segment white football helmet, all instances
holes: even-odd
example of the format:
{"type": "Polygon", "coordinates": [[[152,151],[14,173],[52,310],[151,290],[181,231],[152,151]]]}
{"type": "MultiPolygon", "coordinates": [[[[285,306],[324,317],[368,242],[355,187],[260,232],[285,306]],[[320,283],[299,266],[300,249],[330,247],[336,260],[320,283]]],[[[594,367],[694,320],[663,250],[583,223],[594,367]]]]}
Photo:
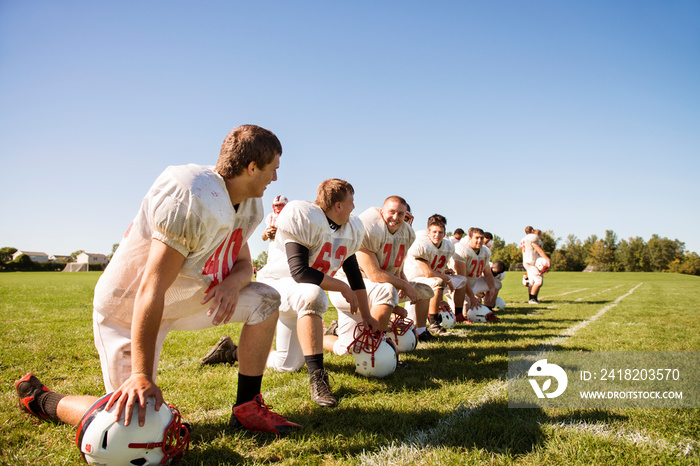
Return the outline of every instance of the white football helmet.
{"type": "Polygon", "coordinates": [[[546,259],[542,257],[540,257],[535,261],[535,266],[540,273],[543,274],[549,271],[549,266],[546,259]]]}
{"type": "Polygon", "coordinates": [[[467,317],[470,322],[475,323],[497,322],[498,319],[493,312],[487,307],[482,305],[481,307],[469,309],[467,313],[467,317]]]}
{"type": "Polygon", "coordinates": [[[522,284],[527,287],[529,287],[529,284],[528,277],[527,273],[525,273],[522,278],[522,284]]]}
{"type": "Polygon", "coordinates": [[[414,324],[411,319],[398,316],[392,321],[390,330],[387,334],[387,340],[393,342],[399,352],[403,353],[413,351],[417,345],[417,337],[414,324]]]}
{"type": "Polygon", "coordinates": [[[494,309],[500,310],[504,310],[506,306],[504,299],[499,296],[497,296],[495,302],[494,309]]]}
{"type": "Polygon", "coordinates": [[[76,444],[88,464],[97,466],[124,465],[160,465],[178,461],[186,452],[189,446],[189,429],[182,424],[179,411],[167,403],[161,406],[160,410],[155,411],[155,399],[150,397],[147,401],[145,424],[140,428],[137,418],[139,406],[135,405],[131,424],[125,427],[123,423],[124,415],[119,423],[114,420],[114,407],[108,411],[104,409],[112,394],[108,394],[99,399],[84,415],[79,425],[76,437],[76,444]]]}
{"type": "Polygon", "coordinates": [[[355,338],[352,343],[348,346],[348,352],[353,355],[355,360],[357,373],[364,376],[381,378],[393,373],[397,366],[398,362],[398,354],[393,342],[387,340],[384,334],[374,334],[361,322],[356,326],[354,334],[355,338]]]}
{"type": "Polygon", "coordinates": [[[456,324],[456,318],[449,304],[445,301],[441,301],[439,305],[439,313],[441,317],[441,321],[440,324],[443,328],[448,329],[454,328],[456,324]]]}

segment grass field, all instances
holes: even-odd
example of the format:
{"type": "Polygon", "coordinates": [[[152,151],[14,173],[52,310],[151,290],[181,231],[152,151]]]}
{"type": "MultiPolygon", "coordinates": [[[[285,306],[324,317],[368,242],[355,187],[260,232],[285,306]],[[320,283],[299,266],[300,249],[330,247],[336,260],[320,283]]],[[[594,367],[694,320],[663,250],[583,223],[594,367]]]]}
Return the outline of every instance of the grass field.
{"type": "MultiPolygon", "coordinates": [[[[307,372],[288,374],[266,372],[262,392],[275,411],[304,426],[304,430],[282,438],[264,434],[230,433],[224,430],[235,395],[237,366],[199,367],[199,359],[225,332],[237,340],[240,323],[198,332],[172,332],[165,344],[157,377],[166,399],[177,407],[194,427],[190,452],[183,463],[190,465],[242,464],[525,464],[700,464],[700,409],[551,410],[547,409],[508,409],[505,378],[509,351],[529,351],[545,346],[555,350],[626,351],[700,351],[700,281],[699,277],[654,273],[548,273],[538,306],[526,304],[527,295],[517,272],[508,273],[501,294],[508,304],[498,324],[459,325],[452,335],[402,356],[409,366],[382,380],[355,377],[353,358],[326,355],[326,365],[332,375],[332,385],[340,400],[337,409],[320,408],[309,400],[307,372]]],[[[92,290],[99,273],[0,273],[0,320],[1,344],[0,465],[82,464],[73,428],[35,420],[17,409],[13,381],[29,370],[35,373],[52,389],[63,393],[100,395],[103,389],[97,354],[92,341],[91,310],[92,290]]],[[[324,315],[327,323],[336,317],[332,309],[324,315]]]]}

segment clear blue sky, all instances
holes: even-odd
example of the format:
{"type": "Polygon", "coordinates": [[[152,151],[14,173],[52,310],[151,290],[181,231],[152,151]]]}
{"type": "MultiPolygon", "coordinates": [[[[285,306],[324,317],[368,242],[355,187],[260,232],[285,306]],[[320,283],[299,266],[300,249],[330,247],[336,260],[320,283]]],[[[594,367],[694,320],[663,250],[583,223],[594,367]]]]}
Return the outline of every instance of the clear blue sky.
{"type": "MultiPolygon", "coordinates": [[[[223,138],[232,127],[249,122],[275,131],[285,148],[278,180],[269,187],[263,199],[268,212],[274,195],[283,194],[292,199],[314,199],[317,183],[332,176],[347,179],[356,187],[356,214],[394,194],[402,195],[411,203],[419,229],[436,212],[447,216],[449,230],[479,226],[511,242],[519,242],[526,224],[552,231],[561,238],[573,233],[581,239],[613,229],[621,238],[656,234],[685,242],[687,249],[700,252],[700,7],[699,1],[371,1],[200,1],[0,1],[0,156],[3,174],[0,184],[0,245],[61,255],[78,250],[107,253],[119,242],[153,180],[168,165],[189,163],[214,164],[223,138]]],[[[254,258],[265,249],[259,226],[250,243],[254,258]]]]}

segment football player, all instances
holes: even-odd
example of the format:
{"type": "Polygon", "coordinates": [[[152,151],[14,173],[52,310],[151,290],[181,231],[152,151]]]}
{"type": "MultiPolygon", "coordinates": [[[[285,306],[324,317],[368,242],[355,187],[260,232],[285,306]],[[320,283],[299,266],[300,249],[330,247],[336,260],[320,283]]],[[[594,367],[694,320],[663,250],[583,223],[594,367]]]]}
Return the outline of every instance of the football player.
{"type": "MultiPolygon", "coordinates": [[[[93,322],[95,343],[100,357],[106,393],[113,392],[105,409],[115,408],[127,426],[131,423],[134,406],[139,405],[137,423],[144,426],[147,398],[154,397],[157,410],[163,403],[163,396],[156,382],[158,361],[164,339],[170,330],[197,330],[233,321],[244,323],[240,339],[237,396],[229,422],[229,428],[273,432],[296,430],[299,426],[270,411],[260,395],[261,383],[278,316],[280,295],[273,287],[252,281],[252,262],[247,240],[264,217],[261,198],[269,184],[276,180],[282,148],[280,142],[272,132],[254,125],[245,125],[233,129],[224,140],[216,167],[195,165],[171,166],[160,175],[143,200],[141,208],[95,288],[93,322]]],[[[68,397],[50,391],[34,376],[28,374],[15,384],[21,405],[32,414],[76,425],[94,398],[68,397]]]]}
{"type": "Polygon", "coordinates": [[[523,265],[527,273],[527,284],[529,297],[528,304],[539,304],[538,295],[540,289],[543,284],[543,278],[542,274],[535,264],[538,258],[543,258],[546,262],[547,267],[551,267],[551,261],[542,248],[541,231],[528,226],[525,230],[526,236],[522,238],[520,243],[523,256],[523,265]]]}
{"type": "Polygon", "coordinates": [[[265,225],[266,227],[262,234],[263,241],[270,240],[270,241],[274,240],[275,234],[277,229],[276,224],[277,218],[284,207],[289,201],[285,196],[278,195],[274,198],[272,206],[273,209],[274,210],[265,217],[265,225]]]}
{"type": "Polygon", "coordinates": [[[434,334],[443,336],[451,334],[440,325],[439,305],[443,298],[444,288],[448,287],[452,292],[465,285],[467,279],[454,275],[454,271],[446,267],[454,252],[455,246],[448,240],[444,240],[446,221],[445,217],[439,214],[435,214],[428,219],[426,236],[418,236],[409,249],[405,264],[405,275],[409,280],[430,285],[435,295],[428,300],[424,299],[419,299],[415,306],[410,304],[406,306],[410,317],[415,323],[419,341],[427,342],[435,339],[434,334]],[[426,329],[426,320],[431,324],[426,329]]]}
{"type": "MultiPolygon", "coordinates": [[[[422,283],[409,282],[403,271],[403,262],[407,252],[416,237],[412,227],[404,221],[408,205],[402,197],[390,196],[384,202],[381,208],[371,207],[359,216],[364,228],[364,235],[361,248],[356,254],[368,295],[371,315],[378,321],[379,329],[384,332],[388,331],[392,314],[396,314],[401,317],[406,317],[406,310],[398,304],[407,300],[415,304],[419,299],[429,300],[433,294],[432,288],[422,283]]],[[[324,349],[339,355],[348,354],[348,347],[354,340],[356,327],[362,321],[361,316],[352,313],[349,306],[340,293],[331,292],[328,297],[338,311],[337,328],[324,335],[324,349]]]]}
{"type": "Polygon", "coordinates": [[[450,242],[451,242],[456,245],[464,236],[465,232],[462,228],[458,228],[454,231],[453,236],[452,236],[448,238],[450,242]]]}
{"type": "MultiPolygon", "coordinates": [[[[484,244],[484,231],[479,228],[473,227],[468,230],[468,236],[462,240],[455,246],[456,250],[453,259],[453,264],[456,274],[466,277],[467,285],[454,293],[455,316],[458,322],[464,322],[463,308],[466,303],[464,296],[468,296],[469,310],[482,305],[476,294],[485,293],[484,305],[492,308],[496,299],[497,287],[490,265],[491,252],[484,244]]],[[[497,286],[500,290],[500,281],[497,286]]]]}
{"type": "Polygon", "coordinates": [[[278,217],[275,239],[270,246],[268,262],[258,273],[258,280],[276,288],[282,296],[279,320],[277,326],[276,350],[271,352],[267,360],[267,366],[279,372],[296,371],[306,364],[310,379],[311,399],[321,406],[333,407],[338,403],[331,391],[328,374],[323,365],[323,314],[328,308],[328,298],[325,291],[339,292],[347,302],[352,314],[359,311],[366,325],[374,331],[378,329],[377,321],[370,314],[365,287],[355,254],[362,244],[364,229],[360,220],[351,214],[354,208],[354,189],[346,180],[330,179],[319,184],[316,202],[290,201],[278,217]],[[333,277],[341,267],[347,278],[347,282],[333,277]]]}

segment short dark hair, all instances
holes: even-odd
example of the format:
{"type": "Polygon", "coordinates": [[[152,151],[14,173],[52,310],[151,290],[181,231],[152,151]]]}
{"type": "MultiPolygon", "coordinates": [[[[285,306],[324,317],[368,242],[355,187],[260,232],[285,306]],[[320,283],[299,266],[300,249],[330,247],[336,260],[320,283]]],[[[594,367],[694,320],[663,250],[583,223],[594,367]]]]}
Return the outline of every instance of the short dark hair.
{"type": "Polygon", "coordinates": [[[499,260],[492,263],[492,272],[494,267],[496,268],[495,274],[499,274],[505,271],[505,263],[499,260]]]}
{"type": "Polygon", "coordinates": [[[491,240],[493,239],[493,234],[490,232],[484,232],[483,234],[486,239],[491,240]]]}
{"type": "Polygon", "coordinates": [[[432,214],[434,215],[430,216],[427,222],[427,227],[429,228],[434,225],[438,225],[443,227],[444,229],[446,226],[447,221],[445,217],[439,214],[432,214]]]}
{"type": "Polygon", "coordinates": [[[453,235],[458,235],[458,234],[463,236],[465,233],[465,232],[462,228],[458,228],[454,231],[453,235]]]}
{"type": "Polygon", "coordinates": [[[470,238],[472,237],[474,233],[479,233],[483,236],[484,235],[484,231],[480,228],[475,227],[471,227],[468,231],[468,235],[470,238]]]}
{"type": "Polygon", "coordinates": [[[255,125],[241,125],[229,132],[222,144],[219,157],[216,166],[216,172],[226,179],[230,179],[243,173],[252,161],[258,168],[262,169],[273,161],[274,157],[282,154],[282,146],[277,137],[270,131],[255,125]]]}

